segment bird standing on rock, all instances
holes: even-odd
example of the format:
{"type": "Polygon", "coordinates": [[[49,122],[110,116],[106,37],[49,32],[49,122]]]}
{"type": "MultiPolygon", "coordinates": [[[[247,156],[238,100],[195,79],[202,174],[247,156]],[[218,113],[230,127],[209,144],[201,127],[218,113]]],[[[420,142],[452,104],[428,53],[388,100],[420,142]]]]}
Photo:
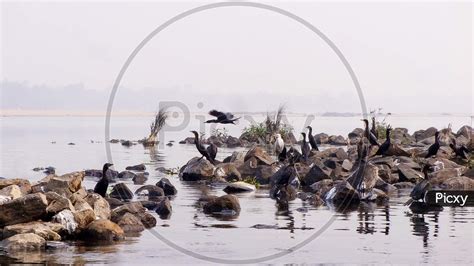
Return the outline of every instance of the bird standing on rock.
{"type": "Polygon", "coordinates": [[[435,143],[431,145],[428,149],[428,152],[425,158],[430,158],[428,157],[436,156],[437,153],[440,147],[439,140],[439,132],[438,130],[435,134],[435,143]]]}
{"type": "Polygon", "coordinates": [[[366,119],[362,119],[365,125],[365,136],[368,140],[371,145],[373,145],[380,146],[380,145],[377,140],[377,138],[369,129],[369,121],[366,119]]]}
{"type": "Polygon", "coordinates": [[[280,134],[275,134],[275,142],[274,144],[275,152],[277,155],[281,154],[285,146],[284,140],[282,138],[280,134]]]}
{"type": "Polygon", "coordinates": [[[102,177],[97,183],[95,187],[94,188],[94,193],[96,193],[104,197],[106,196],[107,188],[108,190],[109,181],[107,175],[107,169],[114,164],[106,163],[103,166],[102,177]]]}
{"type": "Polygon", "coordinates": [[[235,120],[236,121],[241,118],[240,117],[236,118],[235,119],[233,114],[228,112],[226,113],[215,110],[212,110],[208,113],[211,115],[217,118],[215,119],[208,120],[204,123],[212,123],[231,124],[235,124],[235,120]]]}
{"type": "MultiPolygon", "coordinates": [[[[208,151],[201,143],[201,142],[199,138],[199,134],[196,132],[198,131],[190,131],[194,134],[195,140],[194,138],[195,145],[198,151],[202,156],[200,159],[200,160],[204,157],[213,164],[215,163],[214,159],[211,156],[208,151]]],[[[216,148],[216,152],[217,154],[217,150],[216,148]]]]}
{"type": "Polygon", "coordinates": [[[424,200],[425,195],[427,191],[431,189],[431,185],[429,181],[429,177],[428,172],[430,167],[429,165],[425,165],[422,170],[424,174],[424,180],[423,180],[416,185],[411,192],[410,195],[411,198],[404,204],[406,206],[411,204],[412,202],[417,201],[424,200]]]}
{"type": "Polygon", "coordinates": [[[370,130],[373,135],[378,139],[379,135],[377,130],[376,128],[376,124],[375,117],[372,117],[372,125],[371,130],[370,130]]]}
{"type": "Polygon", "coordinates": [[[377,151],[375,155],[386,155],[386,153],[389,149],[391,144],[390,135],[391,128],[389,124],[386,129],[386,139],[384,143],[380,145],[378,150],[377,151]]]}
{"type": "Polygon", "coordinates": [[[303,158],[305,162],[308,160],[310,153],[311,149],[310,145],[306,142],[306,135],[303,131],[302,133],[303,139],[301,145],[301,151],[303,158]]]}
{"type": "Polygon", "coordinates": [[[218,151],[218,150],[217,146],[213,143],[212,144],[212,141],[206,149],[210,157],[214,162],[218,151]]]}
{"type": "Polygon", "coordinates": [[[456,141],[457,140],[453,139],[451,144],[450,145],[451,149],[454,151],[456,156],[466,160],[468,159],[468,155],[469,151],[464,145],[461,144],[459,147],[456,143],[456,141]]]}
{"type": "Polygon", "coordinates": [[[316,140],[315,139],[312,133],[312,128],[311,126],[307,126],[308,130],[309,130],[308,133],[308,139],[312,149],[318,151],[319,151],[316,140]]]}

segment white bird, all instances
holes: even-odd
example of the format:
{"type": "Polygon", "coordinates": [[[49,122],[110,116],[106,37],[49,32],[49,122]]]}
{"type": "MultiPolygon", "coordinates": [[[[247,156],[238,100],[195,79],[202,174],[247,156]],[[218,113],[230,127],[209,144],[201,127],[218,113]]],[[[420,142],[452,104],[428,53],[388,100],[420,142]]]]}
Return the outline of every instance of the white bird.
{"type": "Polygon", "coordinates": [[[275,147],[275,151],[278,156],[283,150],[284,146],[285,145],[283,140],[280,134],[275,134],[275,144],[274,142],[275,147]]]}

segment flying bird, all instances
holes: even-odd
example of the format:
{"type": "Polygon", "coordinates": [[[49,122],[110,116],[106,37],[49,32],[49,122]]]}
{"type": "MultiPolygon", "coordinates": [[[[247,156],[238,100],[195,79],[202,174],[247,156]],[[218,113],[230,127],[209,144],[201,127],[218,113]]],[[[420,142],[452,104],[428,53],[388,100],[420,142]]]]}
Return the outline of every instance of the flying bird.
{"type": "Polygon", "coordinates": [[[217,118],[215,119],[208,120],[204,123],[212,123],[231,124],[235,124],[235,120],[236,121],[241,118],[240,117],[236,118],[235,117],[232,113],[228,112],[226,113],[215,110],[211,110],[208,114],[217,118]]]}

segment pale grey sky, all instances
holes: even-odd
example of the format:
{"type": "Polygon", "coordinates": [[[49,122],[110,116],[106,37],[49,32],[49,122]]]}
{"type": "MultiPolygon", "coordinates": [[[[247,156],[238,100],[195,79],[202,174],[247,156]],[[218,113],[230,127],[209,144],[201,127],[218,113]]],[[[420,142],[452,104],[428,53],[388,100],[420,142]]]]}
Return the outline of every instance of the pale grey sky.
{"type": "MultiPolygon", "coordinates": [[[[125,75],[117,98],[123,105],[116,104],[115,108],[153,110],[155,106],[143,107],[148,101],[181,100],[194,105],[199,101],[218,108],[254,111],[264,111],[285,102],[293,112],[359,112],[360,106],[354,87],[340,60],[321,39],[304,27],[288,18],[268,11],[245,7],[229,7],[205,11],[179,21],[154,38],[139,54],[125,75]],[[153,90],[151,99],[133,99],[133,90],[153,90]]],[[[327,35],[342,51],[352,66],[360,81],[369,108],[382,107],[387,111],[401,113],[456,113],[471,114],[473,109],[472,77],[473,73],[472,60],[473,6],[471,2],[455,3],[406,2],[386,3],[265,2],[289,11],[307,20],[327,35]]],[[[78,89],[86,100],[73,104],[74,108],[103,108],[109,91],[124,61],[139,42],[154,29],[168,19],[203,2],[105,2],[101,3],[81,2],[3,2],[1,8],[1,53],[2,108],[38,108],[55,105],[49,104],[56,91],[60,102],[73,101],[78,89]],[[87,90],[95,90],[96,101],[86,99],[87,90]],[[25,90],[32,94],[30,100],[25,99],[25,90]],[[49,97],[38,98],[42,93],[49,97]]],[[[67,103],[55,108],[71,108],[67,103]]]]}

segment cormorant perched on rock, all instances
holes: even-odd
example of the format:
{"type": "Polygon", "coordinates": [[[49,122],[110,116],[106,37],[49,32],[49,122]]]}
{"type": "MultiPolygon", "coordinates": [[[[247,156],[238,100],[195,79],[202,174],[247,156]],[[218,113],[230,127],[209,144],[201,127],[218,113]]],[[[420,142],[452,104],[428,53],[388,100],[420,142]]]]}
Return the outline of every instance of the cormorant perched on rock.
{"type": "Polygon", "coordinates": [[[376,136],[370,132],[369,127],[369,123],[367,119],[362,119],[365,125],[365,136],[368,140],[371,145],[375,145],[378,146],[380,145],[377,140],[376,136]]]}
{"type": "Polygon", "coordinates": [[[283,150],[285,146],[284,140],[282,138],[280,134],[275,134],[275,145],[274,143],[275,149],[275,153],[279,155],[283,150]]]}
{"type": "Polygon", "coordinates": [[[207,151],[209,155],[213,162],[214,160],[215,162],[216,155],[218,151],[218,150],[217,146],[213,143],[210,143],[206,150],[207,150],[207,151]]]}
{"type": "Polygon", "coordinates": [[[464,145],[461,144],[459,147],[456,143],[456,141],[457,140],[453,139],[451,144],[450,145],[451,149],[454,151],[456,156],[466,160],[468,159],[468,155],[469,151],[464,145]]]}
{"type": "Polygon", "coordinates": [[[235,119],[233,114],[228,112],[226,113],[215,110],[212,110],[208,113],[211,115],[216,117],[217,119],[208,120],[204,123],[212,123],[231,124],[235,124],[234,122],[241,118],[240,117],[236,118],[235,119]]]}
{"type": "Polygon", "coordinates": [[[283,147],[283,150],[278,154],[278,158],[279,162],[284,162],[287,158],[287,151],[286,147],[283,147]]]}
{"type": "Polygon", "coordinates": [[[370,130],[373,135],[378,139],[379,135],[378,134],[378,130],[377,132],[375,118],[376,117],[372,117],[372,125],[371,130],[370,130]]]}
{"type": "Polygon", "coordinates": [[[195,140],[195,145],[197,149],[202,156],[200,159],[201,159],[204,157],[213,164],[214,164],[214,160],[213,159],[208,152],[208,150],[202,145],[200,140],[199,137],[198,133],[195,131],[190,131],[194,134],[195,140]]]}
{"type": "Polygon", "coordinates": [[[413,202],[415,201],[424,200],[424,197],[427,191],[431,189],[431,185],[429,181],[429,177],[428,172],[430,167],[429,165],[425,165],[422,170],[424,174],[424,180],[423,180],[416,185],[411,192],[410,195],[411,198],[404,204],[405,206],[409,205],[413,202]]]}
{"type": "Polygon", "coordinates": [[[296,169],[294,165],[295,161],[295,158],[291,156],[288,157],[289,163],[289,164],[285,166],[281,169],[281,171],[275,181],[274,187],[271,191],[272,195],[271,193],[272,198],[277,198],[279,194],[283,187],[287,190],[289,184],[291,184],[293,180],[297,177],[296,169]]]}
{"type": "Polygon", "coordinates": [[[437,153],[440,147],[439,140],[438,135],[439,137],[439,131],[436,131],[435,136],[435,143],[433,144],[428,148],[428,152],[425,158],[430,158],[428,157],[436,156],[437,153]]]}
{"type": "MultiPolygon", "coordinates": [[[[351,185],[355,189],[356,189],[359,194],[359,198],[364,199],[367,193],[373,186],[371,184],[368,188],[364,179],[366,178],[366,173],[368,154],[368,147],[365,145],[359,145],[357,165],[357,169],[346,179],[351,185]]],[[[370,183],[372,183],[372,179],[370,183]]]]}
{"type": "Polygon", "coordinates": [[[319,151],[316,140],[315,139],[312,133],[312,128],[311,126],[307,126],[308,130],[309,130],[308,133],[308,139],[312,149],[318,151],[319,151]]]}
{"type": "Polygon", "coordinates": [[[301,134],[303,136],[303,140],[301,144],[301,151],[303,158],[305,162],[308,160],[311,149],[310,145],[306,142],[306,135],[303,131],[301,134]]]}
{"type": "Polygon", "coordinates": [[[390,135],[391,128],[389,124],[386,129],[386,138],[385,142],[380,145],[375,155],[385,155],[386,153],[389,149],[391,144],[390,135]]]}
{"type": "Polygon", "coordinates": [[[103,166],[102,177],[97,183],[95,187],[94,188],[94,193],[96,193],[104,197],[106,196],[107,189],[109,184],[109,181],[107,175],[107,169],[114,164],[106,163],[103,166]]]}

